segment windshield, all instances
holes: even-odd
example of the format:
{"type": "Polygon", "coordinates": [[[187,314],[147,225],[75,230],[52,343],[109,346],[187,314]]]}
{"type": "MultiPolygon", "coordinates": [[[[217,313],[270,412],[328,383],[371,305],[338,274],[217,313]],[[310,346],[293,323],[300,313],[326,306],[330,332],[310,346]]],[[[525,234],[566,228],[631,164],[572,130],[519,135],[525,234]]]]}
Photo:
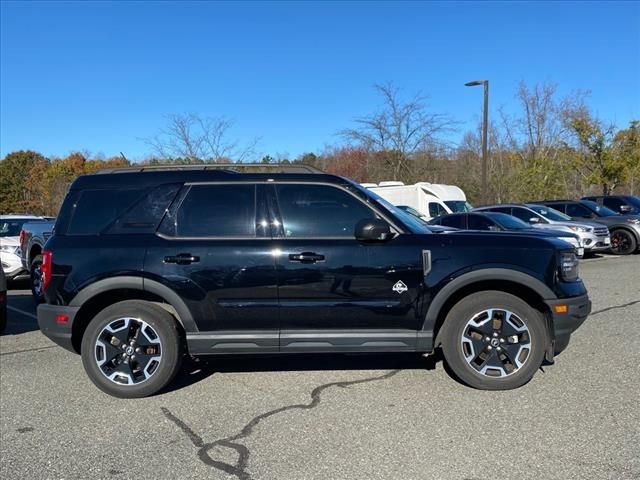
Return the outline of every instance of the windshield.
{"type": "Polygon", "coordinates": [[[595,202],[587,200],[583,200],[581,203],[583,204],[592,211],[596,213],[597,215],[603,217],[616,216],[619,214],[606,207],[599,205],[595,202]]]}
{"type": "Polygon", "coordinates": [[[24,219],[13,219],[9,220],[0,220],[0,237],[14,237],[19,236],[23,224],[28,220],[24,219]]]}
{"type": "Polygon", "coordinates": [[[450,208],[453,213],[461,213],[470,212],[473,208],[468,202],[464,201],[444,201],[445,204],[450,208]]]}
{"type": "Polygon", "coordinates": [[[529,230],[533,228],[530,225],[517,218],[507,214],[502,213],[490,212],[484,213],[493,220],[504,228],[508,230],[529,230]]]}
{"type": "Polygon", "coordinates": [[[628,196],[624,197],[627,202],[633,205],[637,208],[640,208],[640,197],[634,196],[628,196]]]}
{"type": "Polygon", "coordinates": [[[537,213],[550,220],[555,221],[572,221],[571,217],[559,211],[552,208],[539,205],[528,205],[529,208],[537,213]]]}
{"type": "Polygon", "coordinates": [[[368,197],[373,199],[383,206],[402,221],[410,229],[412,233],[416,233],[420,234],[425,233],[431,233],[430,231],[421,220],[410,214],[395,206],[372,191],[361,186],[353,181],[349,180],[352,186],[368,197]]]}

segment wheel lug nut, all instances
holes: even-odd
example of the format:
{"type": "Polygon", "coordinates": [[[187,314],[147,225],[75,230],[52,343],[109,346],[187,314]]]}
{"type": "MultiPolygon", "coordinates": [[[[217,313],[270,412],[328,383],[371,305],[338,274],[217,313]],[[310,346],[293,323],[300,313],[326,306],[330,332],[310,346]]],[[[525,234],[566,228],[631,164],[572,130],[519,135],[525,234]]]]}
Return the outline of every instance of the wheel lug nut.
{"type": "Polygon", "coordinates": [[[492,346],[490,344],[487,348],[488,350],[492,350],[492,346]]]}
{"type": "Polygon", "coordinates": [[[504,343],[505,341],[505,339],[504,338],[500,338],[500,343],[504,343]]]}
{"type": "Polygon", "coordinates": [[[142,351],[141,347],[138,347],[135,349],[136,353],[141,353],[142,351]]]}
{"type": "Polygon", "coordinates": [[[501,347],[497,347],[497,351],[501,351],[502,350],[501,347]]]}
{"type": "Polygon", "coordinates": [[[496,333],[495,331],[493,334],[494,337],[497,337],[498,335],[497,331],[496,333]]]}
{"type": "Polygon", "coordinates": [[[485,341],[489,342],[487,341],[490,341],[490,337],[486,337],[485,340],[485,341]]]}

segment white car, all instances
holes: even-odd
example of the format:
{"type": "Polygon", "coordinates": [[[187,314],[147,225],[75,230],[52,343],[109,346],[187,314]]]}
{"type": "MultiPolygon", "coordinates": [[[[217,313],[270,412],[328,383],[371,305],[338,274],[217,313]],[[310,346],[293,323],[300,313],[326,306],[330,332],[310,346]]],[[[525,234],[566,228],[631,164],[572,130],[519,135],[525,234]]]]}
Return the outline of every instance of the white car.
{"type": "Polygon", "coordinates": [[[28,274],[22,264],[20,246],[20,233],[23,223],[37,221],[44,221],[47,217],[27,215],[0,215],[0,258],[1,266],[5,274],[6,278],[10,280],[20,276],[28,274]]]}

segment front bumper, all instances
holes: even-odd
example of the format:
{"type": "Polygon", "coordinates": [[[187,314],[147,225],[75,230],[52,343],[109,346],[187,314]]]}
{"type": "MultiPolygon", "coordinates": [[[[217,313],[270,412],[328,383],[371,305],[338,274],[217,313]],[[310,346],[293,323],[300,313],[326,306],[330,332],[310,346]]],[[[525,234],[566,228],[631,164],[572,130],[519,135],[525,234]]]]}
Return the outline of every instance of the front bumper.
{"type": "Polygon", "coordinates": [[[77,352],[72,343],[73,322],[80,307],[69,307],[45,304],[38,305],[37,312],[38,325],[42,333],[57,344],[73,352],[77,352]],[[65,322],[60,321],[62,316],[67,318],[65,322]]]}
{"type": "Polygon", "coordinates": [[[21,259],[18,255],[11,253],[4,252],[0,252],[0,259],[1,267],[4,271],[5,275],[9,280],[29,272],[23,267],[21,259]]]}
{"type": "Polygon", "coordinates": [[[587,252],[592,252],[608,250],[611,246],[610,237],[609,235],[603,236],[596,235],[591,233],[585,233],[581,235],[586,253],[587,252]]]}
{"type": "Polygon", "coordinates": [[[554,338],[554,352],[558,353],[565,349],[569,342],[571,334],[584,323],[591,311],[592,305],[587,293],[580,296],[562,299],[545,300],[546,305],[548,306],[551,313],[554,338]],[[557,313],[556,307],[566,306],[566,313],[557,313]]]}

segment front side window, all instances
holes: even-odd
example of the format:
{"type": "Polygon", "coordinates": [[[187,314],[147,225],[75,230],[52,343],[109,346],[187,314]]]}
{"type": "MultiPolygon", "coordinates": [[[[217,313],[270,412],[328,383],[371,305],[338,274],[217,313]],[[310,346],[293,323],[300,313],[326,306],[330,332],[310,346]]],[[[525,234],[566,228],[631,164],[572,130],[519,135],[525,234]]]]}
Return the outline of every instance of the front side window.
{"type": "Polygon", "coordinates": [[[491,230],[495,229],[494,223],[490,220],[480,215],[473,215],[473,214],[469,216],[469,230],[491,230]]]}
{"type": "Polygon", "coordinates": [[[193,185],[182,202],[178,210],[175,225],[176,235],[182,237],[255,237],[256,230],[255,219],[256,206],[255,185],[239,184],[226,184],[224,185],[193,185]]]}
{"type": "Polygon", "coordinates": [[[531,220],[533,218],[537,218],[542,223],[548,223],[538,216],[539,215],[532,211],[524,208],[513,208],[511,215],[527,223],[532,223],[531,220]]]}
{"type": "Polygon", "coordinates": [[[448,213],[441,205],[435,202],[430,202],[428,205],[428,210],[431,217],[437,217],[443,214],[448,213]]]}
{"type": "Polygon", "coordinates": [[[578,204],[568,204],[566,208],[566,213],[571,217],[579,217],[588,218],[592,217],[592,212],[586,207],[582,205],[578,204]]]}
{"type": "Polygon", "coordinates": [[[282,218],[284,237],[304,237],[308,238],[331,237],[353,237],[356,224],[363,219],[376,218],[376,213],[352,195],[343,190],[328,185],[294,184],[282,184],[276,186],[278,202],[282,218]]]}
{"type": "Polygon", "coordinates": [[[441,225],[461,229],[466,229],[466,219],[465,215],[457,214],[459,215],[447,215],[440,218],[438,223],[441,225]]]}

